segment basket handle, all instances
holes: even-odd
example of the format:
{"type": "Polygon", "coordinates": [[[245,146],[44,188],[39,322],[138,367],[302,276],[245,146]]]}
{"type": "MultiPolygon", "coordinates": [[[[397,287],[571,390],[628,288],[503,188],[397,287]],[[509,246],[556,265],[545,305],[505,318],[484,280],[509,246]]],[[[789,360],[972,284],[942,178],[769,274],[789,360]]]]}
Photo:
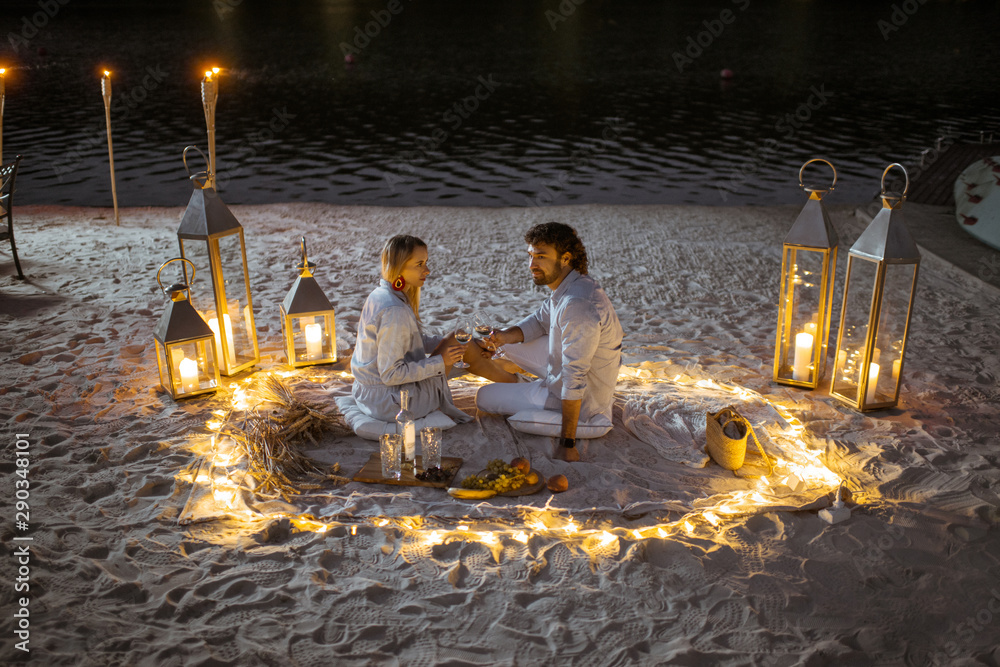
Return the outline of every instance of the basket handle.
{"type": "MultiPolygon", "coordinates": [[[[741,417],[747,428],[750,435],[753,439],[761,456],[764,460],[768,467],[768,471],[767,475],[768,477],[773,474],[774,469],[774,465],[759,441],[751,425],[745,418],[741,417]]],[[[737,475],[736,471],[734,471],[734,475],[745,477],[742,475],[737,475]]],[[[744,476],[749,478],[749,475],[744,476]]]]}

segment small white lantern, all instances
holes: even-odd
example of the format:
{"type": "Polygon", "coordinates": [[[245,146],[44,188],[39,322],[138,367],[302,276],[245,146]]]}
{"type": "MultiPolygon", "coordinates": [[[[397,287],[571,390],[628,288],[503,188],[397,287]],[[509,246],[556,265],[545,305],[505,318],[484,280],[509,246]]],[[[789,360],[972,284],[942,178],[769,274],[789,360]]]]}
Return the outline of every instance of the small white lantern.
{"type": "Polygon", "coordinates": [[[881,193],[883,207],[849,251],[849,255],[831,393],[835,398],[860,411],[889,408],[897,404],[920,260],[919,249],[904,225],[902,209],[909,183],[905,168],[894,162],[883,172],[881,193]],[[885,177],[894,166],[903,170],[906,180],[902,196],[886,194],[885,177]]]}
{"type": "Polygon", "coordinates": [[[194,277],[194,265],[184,258],[174,258],[161,265],[156,278],[161,289],[170,296],[170,301],[154,331],[154,339],[161,386],[175,399],[184,398],[216,391],[220,383],[217,360],[216,339],[214,333],[197,312],[189,300],[189,285],[182,282],[164,288],[159,276],[166,266],[175,261],[182,261],[191,264],[191,281],[194,277]]]}
{"type": "Polygon", "coordinates": [[[312,275],[312,271],[316,265],[308,261],[305,237],[301,238],[302,263],[297,266],[300,274],[280,306],[287,361],[294,367],[331,363],[337,361],[337,353],[334,308],[312,275]]]}

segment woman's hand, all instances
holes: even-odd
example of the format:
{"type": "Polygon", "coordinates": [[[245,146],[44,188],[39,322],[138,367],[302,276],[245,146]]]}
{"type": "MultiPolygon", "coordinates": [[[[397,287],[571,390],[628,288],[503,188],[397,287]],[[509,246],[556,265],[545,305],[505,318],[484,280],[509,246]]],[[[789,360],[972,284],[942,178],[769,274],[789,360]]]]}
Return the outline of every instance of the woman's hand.
{"type": "Polygon", "coordinates": [[[447,338],[434,352],[440,354],[445,365],[445,375],[449,374],[454,364],[462,358],[465,351],[463,347],[452,340],[450,345],[445,345],[447,338]]]}

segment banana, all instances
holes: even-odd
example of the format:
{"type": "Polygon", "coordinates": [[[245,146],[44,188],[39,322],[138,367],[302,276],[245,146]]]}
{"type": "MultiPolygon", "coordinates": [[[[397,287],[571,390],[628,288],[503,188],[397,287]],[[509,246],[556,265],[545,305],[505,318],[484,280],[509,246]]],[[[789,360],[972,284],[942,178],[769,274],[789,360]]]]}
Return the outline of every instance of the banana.
{"type": "Polygon", "coordinates": [[[451,487],[447,489],[447,493],[453,497],[461,499],[486,499],[491,498],[496,495],[495,491],[488,489],[468,489],[457,487],[451,487]]]}

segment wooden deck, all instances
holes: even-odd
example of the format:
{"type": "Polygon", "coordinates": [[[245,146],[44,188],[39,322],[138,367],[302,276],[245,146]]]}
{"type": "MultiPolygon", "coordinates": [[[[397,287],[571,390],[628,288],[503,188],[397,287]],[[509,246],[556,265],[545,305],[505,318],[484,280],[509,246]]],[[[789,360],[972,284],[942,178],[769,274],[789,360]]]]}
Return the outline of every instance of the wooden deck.
{"type": "MultiPolygon", "coordinates": [[[[906,200],[915,203],[955,207],[953,189],[955,180],[964,169],[974,162],[983,158],[1000,154],[1000,144],[977,144],[957,143],[950,146],[942,152],[932,161],[928,160],[923,167],[918,167],[906,200]]],[[[934,150],[928,154],[928,158],[934,158],[934,150]]]]}

